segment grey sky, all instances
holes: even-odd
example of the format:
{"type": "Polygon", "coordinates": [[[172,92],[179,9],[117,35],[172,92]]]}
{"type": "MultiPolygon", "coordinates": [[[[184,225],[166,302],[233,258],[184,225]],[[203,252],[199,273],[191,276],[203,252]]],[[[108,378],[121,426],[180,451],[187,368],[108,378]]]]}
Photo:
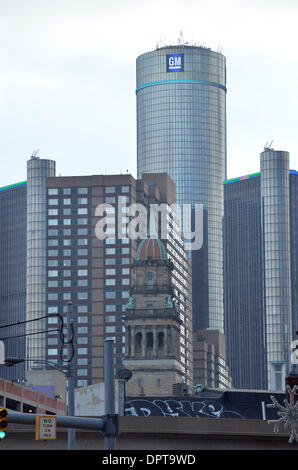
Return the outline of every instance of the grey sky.
{"type": "Polygon", "coordinates": [[[97,174],[103,172],[136,172],[136,127],[135,60],[139,54],[154,49],[159,38],[168,43],[175,43],[181,30],[186,41],[200,43],[215,50],[220,46],[227,60],[227,89],[228,178],[259,171],[259,154],[266,143],[273,141],[273,148],[290,151],[292,168],[298,168],[297,110],[298,106],[298,55],[297,40],[298,0],[219,1],[187,0],[0,0],[0,186],[24,180],[26,176],[26,161],[35,149],[39,149],[39,157],[57,160],[57,174],[97,174]]]}

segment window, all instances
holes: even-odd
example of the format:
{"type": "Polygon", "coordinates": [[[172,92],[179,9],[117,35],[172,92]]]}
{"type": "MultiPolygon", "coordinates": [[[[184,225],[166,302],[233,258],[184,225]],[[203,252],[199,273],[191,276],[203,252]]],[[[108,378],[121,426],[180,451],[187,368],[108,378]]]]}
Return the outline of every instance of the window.
{"type": "Polygon", "coordinates": [[[48,349],[47,354],[49,355],[47,356],[56,355],[58,354],[58,349],[54,349],[50,348],[52,349],[48,349]]]}
{"type": "Polygon", "coordinates": [[[88,254],[88,249],[78,249],[78,256],[87,256],[88,254]]]}
{"type": "Polygon", "coordinates": [[[71,225],[71,219],[63,219],[63,225],[71,225]]]}
{"type": "Polygon", "coordinates": [[[121,188],[121,192],[124,193],[128,193],[130,188],[128,187],[130,186],[122,186],[121,188]]]}
{"type": "Polygon", "coordinates": [[[104,328],[104,332],[107,333],[115,333],[116,331],[116,327],[114,326],[105,326],[104,328]]]}
{"type": "Polygon", "coordinates": [[[136,332],[135,339],[135,351],[137,352],[141,352],[142,340],[142,334],[143,333],[139,332],[137,334],[136,332]]]}
{"type": "MultiPolygon", "coordinates": [[[[48,310],[47,310],[49,314],[53,314],[58,313],[58,306],[48,306],[48,310]]],[[[57,317],[56,318],[57,320],[57,317]]]]}
{"type": "Polygon", "coordinates": [[[77,274],[79,275],[77,276],[87,276],[88,274],[88,270],[78,270],[77,274]]]}
{"type": "Polygon", "coordinates": [[[58,188],[49,188],[48,191],[48,195],[58,195],[58,188]]]}
{"type": "Polygon", "coordinates": [[[88,259],[78,259],[77,261],[77,265],[80,266],[88,266],[88,259]]]}
{"type": "Polygon", "coordinates": [[[87,334],[88,332],[88,327],[78,327],[77,329],[77,333],[80,334],[87,334]]]}
{"type": "Polygon", "coordinates": [[[83,300],[88,299],[88,292],[78,292],[77,295],[77,299],[79,300],[83,300]]]}
{"type": "Polygon", "coordinates": [[[63,195],[70,195],[71,193],[71,188],[63,188],[63,195]]]}
{"type": "Polygon", "coordinates": [[[114,279],[105,279],[105,285],[107,286],[111,286],[116,285],[116,280],[114,279]]]}
{"type": "Polygon", "coordinates": [[[78,203],[79,205],[88,204],[88,199],[86,198],[78,198],[78,203]]]}
{"type": "Polygon", "coordinates": [[[115,255],[116,251],[116,249],[114,248],[106,248],[105,250],[105,254],[108,255],[115,255]]]}
{"type": "Polygon", "coordinates": [[[88,311],[88,306],[86,305],[79,305],[77,308],[77,312],[80,313],[87,313],[88,311]]]}
{"type": "Polygon", "coordinates": [[[48,211],[48,215],[51,216],[57,216],[58,214],[58,209],[49,209],[48,211]]]}
{"type": "Polygon", "coordinates": [[[54,277],[58,276],[58,270],[52,270],[48,271],[48,277],[54,277]]]}
{"type": "Polygon", "coordinates": [[[77,282],[78,287],[87,287],[88,285],[88,280],[86,279],[82,279],[84,280],[79,279],[77,282]]]}
{"type": "Polygon", "coordinates": [[[88,229],[86,228],[81,228],[77,230],[77,234],[80,235],[88,235],[88,229]]]}
{"type": "Polygon", "coordinates": [[[105,312],[116,312],[116,305],[114,304],[106,304],[105,307],[105,312]]]}
{"type": "Polygon", "coordinates": [[[109,269],[105,269],[105,275],[109,276],[113,276],[116,275],[116,269],[112,268],[107,268],[109,269]]]}
{"type": "Polygon", "coordinates": [[[116,291],[105,291],[105,299],[115,299],[116,297],[116,291]]]}
{"type": "Polygon", "coordinates": [[[58,225],[58,219],[48,219],[48,225],[51,226],[58,225]]]}
{"type": "Polygon", "coordinates": [[[58,281],[48,281],[48,287],[50,288],[54,288],[58,287],[58,281]]]}
{"type": "Polygon", "coordinates": [[[48,295],[48,299],[49,301],[56,300],[54,301],[58,300],[58,293],[49,293],[48,295]]]}
{"type": "Polygon", "coordinates": [[[88,194],[88,188],[78,188],[78,194],[88,194]]]}
{"type": "Polygon", "coordinates": [[[57,205],[58,203],[58,199],[48,199],[48,205],[57,205]]]}
{"type": "Polygon", "coordinates": [[[78,239],[78,245],[80,246],[84,245],[88,245],[88,239],[78,239]]]}
{"type": "Polygon", "coordinates": [[[105,203],[115,203],[115,197],[105,197],[104,200],[105,203]]]}
{"type": "Polygon", "coordinates": [[[86,337],[78,337],[77,340],[77,344],[84,344],[84,345],[88,344],[88,338],[86,337]]]}
{"type": "Polygon", "coordinates": [[[80,316],[77,318],[77,322],[80,323],[88,323],[88,317],[86,316],[80,316]]]}
{"type": "Polygon", "coordinates": [[[58,265],[58,260],[48,260],[48,266],[53,267],[59,266],[58,265]]]}
{"type": "Polygon", "coordinates": [[[49,229],[48,232],[48,236],[58,236],[58,229],[49,229]]]}
{"type": "Polygon", "coordinates": [[[63,215],[71,215],[71,209],[69,208],[64,208],[63,211],[63,215]]]}
{"type": "Polygon", "coordinates": [[[153,286],[153,279],[154,273],[152,272],[147,272],[146,275],[146,282],[147,286],[153,286]]]}
{"type": "Polygon", "coordinates": [[[78,208],[77,210],[77,214],[80,215],[84,215],[88,214],[88,208],[78,208]]]}
{"type": "Polygon", "coordinates": [[[146,309],[149,314],[153,314],[153,304],[147,304],[146,309]]]}
{"type": "Polygon", "coordinates": [[[78,218],[77,220],[77,224],[80,225],[87,225],[88,223],[88,219],[86,218],[78,218]]]}
{"type": "Polygon", "coordinates": [[[153,334],[152,332],[148,332],[146,336],[146,346],[148,350],[152,350],[153,348],[153,334]]]}
{"type": "Polygon", "coordinates": [[[108,194],[115,193],[116,191],[116,190],[115,186],[106,186],[105,189],[105,193],[108,194]]]}
{"type": "Polygon", "coordinates": [[[164,333],[162,332],[158,332],[157,339],[157,344],[158,348],[163,348],[164,344],[164,333]]]}
{"type": "Polygon", "coordinates": [[[50,257],[54,256],[58,256],[58,250],[49,250],[48,252],[48,256],[50,257]]]}
{"type": "Polygon", "coordinates": [[[108,315],[104,317],[105,322],[108,323],[112,323],[116,322],[116,316],[110,315],[108,315]]]}
{"type": "Polygon", "coordinates": [[[77,354],[79,355],[83,355],[88,354],[88,348],[77,348],[77,354]]]}

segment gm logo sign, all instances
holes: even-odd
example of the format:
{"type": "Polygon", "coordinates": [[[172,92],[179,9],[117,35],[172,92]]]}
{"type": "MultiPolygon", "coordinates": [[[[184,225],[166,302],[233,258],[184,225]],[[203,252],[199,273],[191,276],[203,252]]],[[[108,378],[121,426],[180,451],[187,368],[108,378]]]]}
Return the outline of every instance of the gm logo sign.
{"type": "Polygon", "coordinates": [[[182,54],[170,54],[168,55],[167,56],[167,72],[182,72],[184,69],[184,55],[182,54]]]}

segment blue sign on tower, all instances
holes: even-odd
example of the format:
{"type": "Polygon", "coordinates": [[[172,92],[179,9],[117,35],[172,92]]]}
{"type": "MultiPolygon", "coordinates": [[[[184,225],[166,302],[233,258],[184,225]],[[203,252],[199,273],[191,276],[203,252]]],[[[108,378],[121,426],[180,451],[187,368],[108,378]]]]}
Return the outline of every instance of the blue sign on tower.
{"type": "Polygon", "coordinates": [[[168,54],[167,57],[167,72],[180,72],[184,70],[184,55],[182,54],[168,54]]]}

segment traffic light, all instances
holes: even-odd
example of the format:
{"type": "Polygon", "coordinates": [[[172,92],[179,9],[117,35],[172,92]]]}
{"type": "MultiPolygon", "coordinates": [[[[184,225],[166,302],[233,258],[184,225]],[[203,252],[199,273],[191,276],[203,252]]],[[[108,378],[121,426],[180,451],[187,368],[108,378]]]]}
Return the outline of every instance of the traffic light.
{"type": "Polygon", "coordinates": [[[6,408],[0,408],[0,440],[5,439],[7,436],[7,430],[6,432],[7,424],[7,412],[6,408]]]}

